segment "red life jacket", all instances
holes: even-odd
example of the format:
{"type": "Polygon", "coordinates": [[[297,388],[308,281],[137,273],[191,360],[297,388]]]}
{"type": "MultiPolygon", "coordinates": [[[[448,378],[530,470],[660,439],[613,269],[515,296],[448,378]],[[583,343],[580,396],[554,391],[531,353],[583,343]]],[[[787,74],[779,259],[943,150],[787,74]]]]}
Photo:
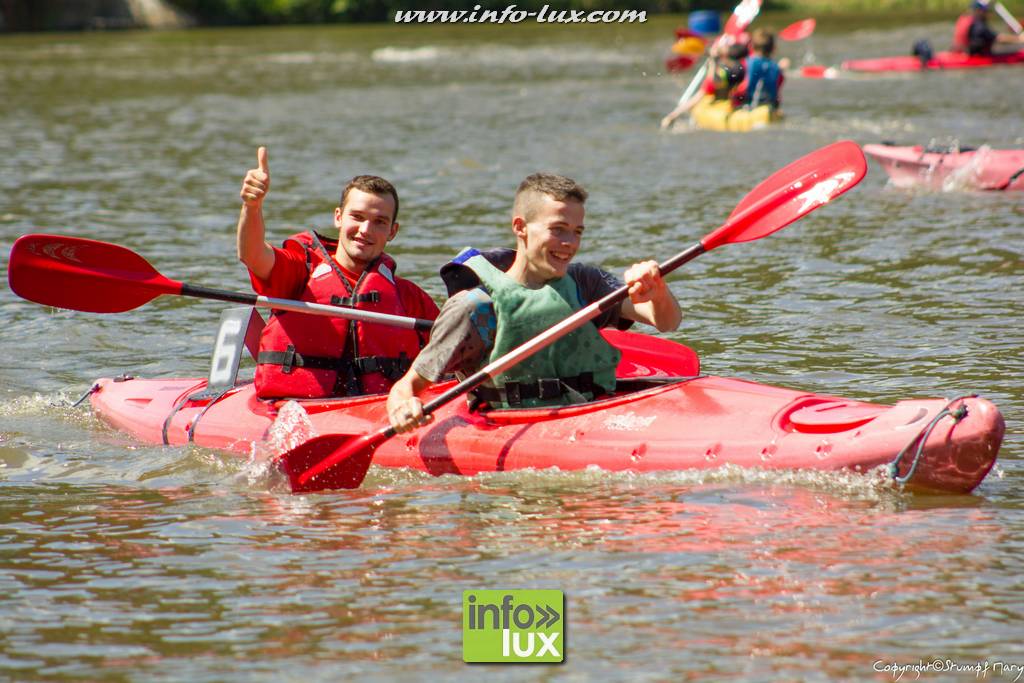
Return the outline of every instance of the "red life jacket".
{"type": "MultiPolygon", "coordinates": [[[[274,310],[261,336],[255,378],[256,394],[261,398],[314,398],[387,392],[395,381],[405,373],[423,345],[419,333],[411,329],[287,311],[274,310]]],[[[394,274],[395,261],[384,253],[362,274],[352,292],[329,250],[335,248],[336,242],[327,239],[327,248],[309,233],[301,233],[290,238],[305,249],[309,277],[299,299],[317,303],[328,303],[388,314],[408,315],[401,301],[394,274]]]]}
{"type": "Polygon", "coordinates": [[[973,15],[969,13],[959,16],[955,24],[953,32],[952,49],[959,52],[967,52],[969,41],[969,31],[974,19],[973,15]]]}

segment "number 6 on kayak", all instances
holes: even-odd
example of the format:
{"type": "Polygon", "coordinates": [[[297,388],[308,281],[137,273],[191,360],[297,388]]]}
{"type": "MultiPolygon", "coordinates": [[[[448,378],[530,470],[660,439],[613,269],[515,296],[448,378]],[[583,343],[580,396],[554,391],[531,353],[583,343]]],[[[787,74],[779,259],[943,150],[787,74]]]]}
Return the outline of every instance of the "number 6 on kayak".
{"type": "MultiPolygon", "coordinates": [[[[741,200],[723,225],[711,232],[700,241],[659,265],[663,277],[699,255],[726,244],[756,240],[772,234],[844,193],[860,182],[866,172],[866,161],[858,145],[851,141],[842,141],[822,148],[791,163],[764,180],[741,200]]],[[[397,434],[389,425],[365,434],[333,434],[316,437],[280,455],[277,460],[278,466],[288,477],[293,491],[304,492],[333,488],[356,488],[362,483],[377,447],[397,434]]],[[[628,296],[628,288],[623,286],[575,313],[497,359],[424,405],[423,412],[428,415],[519,363],[545,347],[584,325],[628,296]]]]}

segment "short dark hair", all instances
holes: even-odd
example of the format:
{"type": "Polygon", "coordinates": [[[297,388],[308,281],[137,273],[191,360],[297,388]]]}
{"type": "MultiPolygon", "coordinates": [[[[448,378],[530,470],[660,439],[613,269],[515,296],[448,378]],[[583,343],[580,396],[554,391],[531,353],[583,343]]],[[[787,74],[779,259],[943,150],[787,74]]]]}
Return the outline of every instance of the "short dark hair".
{"type": "Polygon", "coordinates": [[[573,179],[561,175],[546,173],[535,173],[528,176],[520,183],[515,196],[513,208],[513,215],[522,215],[525,220],[530,221],[536,209],[536,201],[539,195],[546,195],[558,201],[565,202],[571,200],[584,204],[588,196],[587,191],[573,179]]]}
{"type": "Polygon", "coordinates": [[[748,54],[748,45],[745,43],[735,43],[728,47],[727,54],[728,60],[739,61],[745,59],[748,54]]]}
{"type": "Polygon", "coordinates": [[[392,223],[397,220],[399,205],[399,198],[396,190],[390,182],[378,176],[370,175],[359,175],[352,178],[342,191],[339,203],[339,208],[344,208],[347,197],[352,189],[357,189],[361,191],[380,196],[390,195],[394,201],[394,214],[392,217],[392,223]]]}
{"type": "Polygon", "coordinates": [[[772,33],[764,29],[758,28],[752,34],[751,46],[754,51],[760,52],[766,55],[772,55],[775,45],[775,39],[772,33]]]}

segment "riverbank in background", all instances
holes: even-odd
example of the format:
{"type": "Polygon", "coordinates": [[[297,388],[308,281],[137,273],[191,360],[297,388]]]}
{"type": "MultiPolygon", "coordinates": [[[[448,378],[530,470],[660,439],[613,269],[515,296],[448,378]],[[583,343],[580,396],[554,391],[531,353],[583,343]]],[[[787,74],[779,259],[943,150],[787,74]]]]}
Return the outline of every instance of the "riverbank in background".
{"type": "MultiPolygon", "coordinates": [[[[397,10],[428,9],[502,8],[511,5],[521,8],[557,7],[580,8],[581,0],[555,2],[540,0],[452,2],[443,0],[386,0],[382,2],[353,1],[342,3],[331,0],[254,0],[244,3],[226,0],[22,0],[1,0],[0,5],[0,32],[105,30],[118,29],[177,29],[198,26],[392,22],[397,10]]],[[[884,15],[889,20],[911,18],[918,22],[927,17],[955,16],[963,11],[967,3],[962,0],[791,0],[765,3],[764,13],[812,14],[818,17],[872,17],[884,15]]],[[[646,11],[650,17],[667,14],[685,15],[689,10],[712,8],[728,14],[734,0],[721,0],[690,2],[686,0],[609,0],[586,3],[586,9],[637,9],[646,11]]],[[[1002,4],[1015,14],[1024,14],[1024,0],[1008,0],[1002,4]]]]}

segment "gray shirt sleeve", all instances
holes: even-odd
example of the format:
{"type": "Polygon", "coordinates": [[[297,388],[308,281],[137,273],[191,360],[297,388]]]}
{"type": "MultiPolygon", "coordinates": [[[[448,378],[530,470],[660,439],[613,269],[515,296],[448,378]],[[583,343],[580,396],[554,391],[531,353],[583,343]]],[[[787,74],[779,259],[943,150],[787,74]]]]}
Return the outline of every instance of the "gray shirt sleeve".
{"type": "Polygon", "coordinates": [[[413,369],[421,376],[433,382],[439,381],[447,375],[457,372],[462,375],[470,375],[482,366],[494,341],[493,333],[485,340],[480,330],[496,330],[496,321],[490,296],[480,288],[457,292],[443,305],[431,331],[430,341],[415,359],[413,369]]]}

